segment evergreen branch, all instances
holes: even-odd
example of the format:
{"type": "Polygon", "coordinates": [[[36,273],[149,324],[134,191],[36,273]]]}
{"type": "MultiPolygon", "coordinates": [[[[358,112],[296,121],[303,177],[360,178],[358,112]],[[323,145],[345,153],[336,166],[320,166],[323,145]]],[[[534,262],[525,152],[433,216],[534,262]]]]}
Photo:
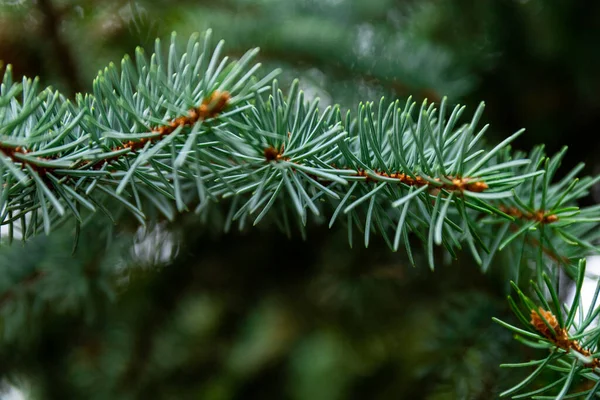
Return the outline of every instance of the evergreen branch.
{"type": "MultiPolygon", "coordinates": [[[[288,221],[290,211],[302,232],[308,220],[307,208],[316,217],[333,214],[330,227],[341,214],[346,214],[348,236],[352,239],[355,225],[363,233],[366,246],[372,232],[379,232],[395,251],[401,236],[408,251],[408,234],[414,233],[427,244],[430,265],[433,269],[433,244],[442,245],[454,256],[464,240],[478,262],[486,264],[489,238],[498,237],[475,222],[479,215],[488,215],[492,222],[518,217],[534,223],[556,222],[559,213],[553,211],[572,197],[566,196],[546,213],[518,208],[523,202],[496,203],[512,197],[510,190],[522,188],[547,172],[520,156],[512,157],[507,146],[522,130],[486,152],[479,142],[488,127],[476,128],[484,107],[479,107],[469,124],[457,125],[464,108],[456,105],[446,120],[447,104],[445,98],[438,109],[424,101],[418,112],[410,99],[403,108],[398,102],[360,105],[355,115],[342,116],[338,106],[319,111],[318,100],[306,102],[295,81],[285,97],[274,80],[267,100],[260,95],[272,74],[259,81],[252,77],[258,66],[248,67],[256,51],[247,52],[239,61],[227,64],[227,58],[221,58],[222,41],[212,51],[207,33],[201,47],[197,37],[190,38],[185,53],[179,57],[174,34],[165,60],[159,43],[149,61],[138,48],[135,65],[129,57],[124,58],[120,72],[112,64],[95,79],[93,94],[78,97],[76,106],[48,90],[36,97],[35,86],[28,80],[15,90],[8,71],[3,84],[3,129],[6,138],[0,141],[3,160],[2,224],[12,225],[30,214],[33,222],[23,235],[32,236],[42,224],[46,232],[70,214],[83,223],[80,205],[92,214],[107,196],[121,203],[144,224],[144,202],[155,203],[167,218],[173,218],[172,201],[178,211],[186,210],[195,193],[202,194],[197,212],[207,212],[206,203],[229,197],[234,198],[225,226],[238,221],[241,228],[249,221],[260,222],[273,209],[288,221]],[[22,86],[21,101],[15,98],[22,86]]],[[[528,231],[523,228],[502,241],[498,250],[528,231]]],[[[570,237],[570,232],[560,231],[562,237],[570,237]]]]}
{"type": "MultiPolygon", "coordinates": [[[[536,260],[536,288],[542,310],[519,289],[518,293],[528,312],[524,314],[513,306],[527,330],[502,324],[537,344],[541,344],[557,352],[536,364],[540,368],[523,382],[531,382],[543,368],[554,368],[564,374],[559,395],[566,395],[574,378],[581,376],[596,380],[598,330],[584,330],[600,312],[594,312],[577,324],[573,323],[580,296],[568,310],[552,295],[553,311],[539,289],[544,283],[552,294],[557,273],[546,266],[548,257],[562,263],[581,289],[584,265],[573,265],[571,260],[598,253],[600,207],[579,208],[577,202],[600,177],[576,179],[580,165],[556,183],[554,177],[566,150],[547,158],[540,146],[526,156],[509,148],[521,130],[490,149],[481,143],[488,126],[478,127],[484,109],[481,104],[468,122],[459,123],[465,107],[456,106],[449,112],[446,98],[439,105],[398,101],[360,104],[355,112],[342,113],[338,105],[319,110],[319,99],[307,101],[295,80],[284,95],[272,73],[256,78],[257,65],[251,66],[256,49],[231,62],[222,56],[223,42],[212,47],[208,31],[203,41],[192,35],[182,56],[174,35],[165,57],[159,40],[154,54],[148,58],[138,48],[134,62],[126,56],[118,69],[113,63],[99,74],[90,94],[79,95],[74,104],[50,89],[38,91],[36,79],[14,83],[8,67],[0,89],[0,224],[9,226],[9,242],[19,231],[24,239],[53,230],[73,217],[77,227],[88,222],[98,209],[116,221],[114,214],[126,209],[143,225],[152,209],[169,219],[193,206],[206,220],[215,213],[208,205],[230,199],[223,226],[226,231],[236,222],[240,229],[269,220],[290,234],[293,222],[303,235],[309,221],[345,224],[351,246],[358,230],[366,247],[374,234],[379,234],[395,252],[402,243],[414,264],[409,236],[414,235],[423,243],[430,268],[434,267],[434,246],[443,246],[453,258],[465,245],[485,271],[498,251],[507,250],[517,268],[525,260],[536,260]]],[[[505,393],[517,392],[525,385],[521,384],[505,393]]]]}

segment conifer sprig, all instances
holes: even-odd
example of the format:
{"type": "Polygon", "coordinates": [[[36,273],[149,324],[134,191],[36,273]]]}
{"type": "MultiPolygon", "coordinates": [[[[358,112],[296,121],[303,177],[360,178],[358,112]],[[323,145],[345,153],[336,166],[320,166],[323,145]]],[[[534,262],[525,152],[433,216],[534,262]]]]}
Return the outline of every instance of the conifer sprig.
{"type": "MultiPolygon", "coordinates": [[[[600,221],[600,207],[594,206],[579,208],[577,201],[588,194],[590,189],[600,177],[586,177],[577,178],[577,174],[582,170],[583,164],[578,165],[556,182],[553,179],[566,152],[566,147],[552,157],[547,157],[542,146],[537,146],[529,155],[530,165],[514,166],[513,174],[526,175],[543,168],[543,173],[535,177],[527,184],[518,186],[514,189],[515,195],[498,204],[499,209],[513,217],[513,221],[501,221],[487,217],[484,222],[496,225],[498,230],[505,233],[497,237],[492,247],[502,250],[507,249],[512,265],[520,265],[525,260],[536,260],[537,276],[541,277],[542,270],[553,275],[561,269],[568,273],[574,280],[577,276],[578,261],[583,257],[600,253],[600,249],[596,244],[600,238],[600,233],[597,228],[600,221]],[[524,240],[528,245],[523,246],[524,240]]],[[[489,255],[486,259],[486,264],[492,260],[489,255]]],[[[526,157],[523,153],[517,157],[526,157]]]]}
{"type": "Polygon", "coordinates": [[[597,324],[600,307],[597,302],[600,291],[600,281],[596,287],[590,307],[586,310],[582,298],[583,282],[586,276],[585,259],[578,263],[578,274],[575,284],[575,293],[571,304],[563,304],[560,300],[555,284],[547,273],[542,273],[542,285],[531,282],[532,289],[536,297],[535,301],[528,296],[513,283],[513,287],[518,296],[518,302],[509,296],[509,303],[522,327],[517,327],[497,319],[495,321],[514,332],[517,340],[530,347],[546,353],[540,359],[518,364],[503,364],[507,368],[526,368],[532,371],[523,381],[502,393],[500,397],[523,398],[545,398],[549,399],[580,398],[590,399],[596,398],[600,390],[600,352],[598,348],[600,333],[597,324]],[[541,387],[529,387],[544,370],[555,370],[562,376],[554,381],[541,387]],[[582,380],[591,384],[581,384],[582,380]]]}
{"type": "MultiPolygon", "coordinates": [[[[25,239],[51,230],[73,218],[78,225],[88,223],[97,212],[104,212],[117,222],[119,209],[127,210],[145,225],[150,210],[156,210],[171,221],[177,213],[193,210],[207,219],[213,217],[221,202],[228,204],[223,224],[225,231],[235,224],[241,229],[261,223],[276,224],[289,234],[297,229],[304,234],[308,223],[344,224],[351,246],[357,238],[367,247],[376,233],[395,251],[402,246],[415,264],[410,236],[422,241],[430,268],[435,267],[434,246],[443,246],[454,258],[465,245],[485,271],[499,251],[508,253],[517,270],[529,260],[536,260],[536,293],[546,283],[555,302],[556,264],[581,282],[584,267],[575,260],[598,251],[600,207],[578,208],[577,202],[599,178],[576,178],[580,165],[556,183],[554,177],[565,151],[548,158],[539,146],[528,157],[509,148],[521,130],[491,148],[482,141],[488,126],[479,127],[484,105],[479,106],[471,118],[463,119],[464,106],[450,108],[445,98],[440,104],[391,101],[361,103],[356,110],[343,113],[338,105],[320,109],[318,99],[306,99],[296,80],[284,94],[275,78],[277,70],[258,78],[254,49],[231,63],[223,54],[223,42],[212,47],[208,31],[203,38],[192,36],[181,55],[174,35],[165,55],[158,39],[155,53],[148,58],[138,49],[133,58],[125,57],[119,69],[111,63],[94,81],[92,93],[78,95],[74,103],[52,89],[39,90],[37,79],[13,83],[9,66],[0,87],[0,225],[7,225],[9,241],[19,233],[25,239]]],[[[581,329],[571,335],[577,301],[570,307],[554,304],[552,314],[542,295],[542,311],[519,291],[519,296],[536,316],[531,322],[517,312],[529,330],[526,337],[539,339],[558,350],[540,364],[564,371],[564,394],[575,376],[595,376],[594,334],[581,329]],[[565,368],[561,351],[573,359],[565,368]]],[[[592,313],[577,326],[588,326],[598,313],[592,313]]],[[[508,393],[516,392],[536,375],[508,393]]]]}
{"type": "Polygon", "coordinates": [[[403,108],[398,102],[360,105],[356,114],[342,115],[338,106],[319,111],[317,101],[307,102],[295,82],[285,97],[274,81],[268,98],[261,95],[276,71],[259,80],[253,78],[258,66],[250,63],[257,51],[253,50],[234,63],[222,56],[222,41],[213,50],[208,33],[201,43],[196,36],[189,39],[185,54],[179,56],[174,35],[164,60],[159,41],[149,61],[138,49],[134,61],[125,56],[119,69],[112,64],[95,79],[92,94],[78,96],[76,106],[56,93],[45,91],[38,97],[34,83],[12,84],[9,69],[3,83],[3,162],[2,223],[12,227],[17,220],[26,238],[43,229],[46,233],[70,215],[83,222],[83,212],[94,213],[109,197],[120,203],[144,223],[143,203],[152,202],[168,219],[185,210],[194,196],[199,196],[197,211],[225,196],[234,198],[226,227],[236,219],[243,227],[247,219],[257,224],[272,208],[287,232],[293,217],[302,231],[307,223],[308,211],[317,216],[328,214],[325,205],[330,208],[330,225],[343,216],[352,242],[353,228],[357,226],[367,246],[372,232],[380,232],[395,251],[403,241],[408,250],[408,234],[414,232],[426,239],[430,264],[433,268],[433,244],[444,244],[451,252],[466,238],[477,259],[480,234],[466,218],[474,210],[496,213],[485,200],[511,196],[509,189],[540,171],[505,179],[507,166],[493,167],[496,153],[506,146],[515,135],[488,152],[477,146],[487,127],[475,130],[484,108],[480,107],[469,124],[458,124],[464,109],[457,106],[447,114],[446,100],[441,105],[439,117],[433,104],[423,103],[418,111],[410,100],[403,108]]]}
{"type": "Polygon", "coordinates": [[[476,128],[484,108],[480,106],[468,123],[459,122],[465,108],[458,106],[449,111],[445,98],[438,109],[425,101],[419,108],[410,100],[402,107],[398,101],[360,104],[356,112],[343,115],[337,105],[319,111],[318,99],[308,102],[295,81],[285,96],[274,80],[268,98],[263,95],[276,71],[259,80],[253,77],[259,65],[251,65],[255,49],[229,65],[227,57],[221,57],[222,41],[213,50],[208,32],[202,42],[191,36],[184,54],[179,56],[174,34],[165,59],[159,41],[149,61],[138,48],[134,62],[126,56],[119,71],[113,64],[100,73],[93,86],[93,94],[79,95],[75,105],[49,89],[36,96],[36,83],[25,80],[20,86],[12,83],[9,69],[3,83],[3,139],[0,143],[3,159],[2,223],[12,227],[17,220],[26,238],[42,229],[46,232],[70,215],[83,222],[83,213],[95,213],[109,197],[118,202],[145,224],[144,203],[152,203],[169,219],[195,201],[197,213],[208,210],[207,205],[231,196],[233,200],[225,225],[226,229],[236,221],[240,227],[258,223],[267,216],[289,233],[293,222],[303,232],[310,213],[318,220],[327,214],[330,226],[341,220],[347,227],[350,244],[358,232],[367,247],[373,233],[380,233],[392,249],[397,250],[402,243],[412,259],[409,234],[414,233],[425,242],[430,266],[434,267],[433,245],[444,245],[453,256],[465,241],[476,260],[486,266],[496,248],[501,248],[540,221],[529,219],[530,225],[508,234],[500,246],[489,246],[490,231],[482,230],[477,218],[489,214],[492,221],[510,221],[537,213],[515,209],[514,202],[501,203],[526,181],[534,182],[544,171],[520,155],[513,157],[507,145],[522,132],[518,132],[488,151],[481,143],[487,126],[476,128]]]}

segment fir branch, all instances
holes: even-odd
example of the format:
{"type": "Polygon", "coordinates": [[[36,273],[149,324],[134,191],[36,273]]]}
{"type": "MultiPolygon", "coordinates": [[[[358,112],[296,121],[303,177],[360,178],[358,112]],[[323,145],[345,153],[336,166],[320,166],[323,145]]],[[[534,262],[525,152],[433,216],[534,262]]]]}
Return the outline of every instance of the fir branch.
{"type": "MultiPolygon", "coordinates": [[[[565,313],[554,290],[557,275],[546,264],[548,258],[565,263],[598,252],[600,206],[579,209],[577,202],[600,177],[576,179],[580,165],[556,183],[554,177],[566,150],[548,158],[540,146],[527,155],[509,149],[520,130],[492,148],[481,143],[488,126],[478,127],[483,111],[483,103],[465,123],[460,121],[465,107],[449,108],[446,98],[438,104],[393,101],[361,104],[343,116],[339,105],[320,109],[318,99],[307,101],[296,80],[284,94],[275,78],[277,70],[261,78],[255,75],[260,65],[251,65],[256,49],[231,62],[222,55],[223,42],[212,47],[209,31],[202,40],[193,35],[181,56],[174,34],[166,56],[158,40],[155,53],[148,58],[138,48],[134,61],[126,56],[118,69],[113,63],[98,75],[91,94],[79,95],[74,102],[49,89],[38,91],[36,79],[13,83],[9,67],[0,86],[0,224],[9,226],[9,242],[19,229],[24,239],[52,230],[74,217],[77,227],[90,222],[98,209],[118,221],[113,215],[127,209],[143,226],[153,209],[169,219],[193,206],[206,221],[217,212],[208,206],[229,199],[229,208],[221,224],[226,231],[236,223],[240,229],[268,220],[289,234],[294,226],[304,234],[309,221],[345,224],[351,246],[358,230],[366,247],[374,234],[379,234],[395,252],[402,244],[414,264],[409,234],[422,241],[430,268],[435,267],[434,246],[443,246],[453,258],[465,245],[485,271],[498,251],[505,251],[517,267],[529,260],[536,260],[535,291],[544,307],[542,311],[517,288],[521,301],[537,315],[531,321],[510,301],[527,330],[501,324],[558,351],[540,362],[541,368],[549,365],[565,373],[563,395],[576,375],[595,379],[597,331],[584,331],[600,311],[589,314],[579,327],[573,323],[580,296],[565,313]],[[539,288],[544,283],[552,295],[554,315],[539,288]],[[564,353],[574,360],[564,365],[564,353]]],[[[576,278],[580,292],[585,265],[571,265],[566,271],[576,278]]],[[[520,391],[522,385],[504,393],[520,391]]]]}
{"type": "MultiPolygon", "coordinates": [[[[172,201],[178,211],[186,210],[196,192],[201,196],[196,212],[205,212],[207,203],[226,197],[234,198],[225,227],[238,220],[241,229],[251,217],[255,225],[273,210],[294,215],[302,232],[307,222],[307,208],[317,217],[331,214],[330,227],[340,215],[346,215],[348,234],[350,239],[355,225],[364,233],[364,242],[367,246],[372,232],[379,232],[395,251],[403,238],[405,248],[409,251],[407,235],[412,232],[427,242],[429,264],[433,268],[433,245],[443,245],[453,256],[464,240],[478,262],[491,259],[486,237],[498,237],[475,222],[480,214],[488,215],[492,222],[519,217],[535,223],[556,222],[557,212],[545,215],[507,203],[495,205],[498,200],[512,197],[511,190],[546,173],[537,164],[510,154],[507,145],[522,132],[518,132],[487,152],[479,143],[487,128],[475,129],[484,109],[480,107],[469,124],[457,125],[464,108],[457,106],[448,115],[446,99],[440,105],[439,114],[433,104],[423,103],[418,111],[410,100],[402,108],[398,102],[360,105],[355,115],[342,116],[338,106],[319,111],[317,101],[307,104],[295,81],[286,97],[274,81],[267,101],[260,95],[273,75],[257,81],[252,77],[258,66],[247,68],[256,52],[252,51],[227,67],[226,58],[220,60],[221,42],[212,50],[207,33],[201,50],[197,37],[190,38],[186,53],[179,57],[174,35],[166,61],[162,59],[160,41],[150,61],[138,50],[135,64],[126,56],[120,72],[112,64],[94,81],[94,93],[77,98],[77,106],[47,92],[33,106],[34,88],[27,80],[15,89],[9,74],[5,77],[2,104],[14,106],[4,116],[3,126],[13,128],[7,140],[0,141],[1,151],[6,155],[3,181],[11,185],[3,191],[2,222],[11,226],[29,212],[34,218],[24,236],[33,235],[41,224],[47,233],[70,214],[83,222],[80,206],[93,213],[106,196],[118,201],[145,224],[144,201],[152,202],[168,219],[174,216],[172,201]],[[23,126],[34,126],[34,135],[23,126]],[[22,89],[22,102],[15,98],[22,89]]],[[[511,240],[525,234],[524,230],[510,236],[511,240]]]]}

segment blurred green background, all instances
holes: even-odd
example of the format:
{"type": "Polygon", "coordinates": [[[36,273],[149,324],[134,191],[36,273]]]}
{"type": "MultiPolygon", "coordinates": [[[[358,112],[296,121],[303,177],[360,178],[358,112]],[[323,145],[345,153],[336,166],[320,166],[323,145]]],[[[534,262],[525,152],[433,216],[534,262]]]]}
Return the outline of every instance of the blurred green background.
{"type": "MultiPolygon", "coordinates": [[[[411,266],[404,254],[393,254],[382,242],[349,248],[344,232],[311,226],[307,237],[286,237],[268,226],[239,233],[222,234],[218,227],[207,227],[190,215],[181,215],[178,221],[142,230],[125,217],[110,230],[101,218],[83,231],[78,251],[72,256],[72,232],[68,227],[50,237],[40,237],[25,245],[0,246],[0,385],[18,387],[28,398],[57,399],[492,399],[519,377],[497,365],[527,359],[526,349],[512,340],[511,334],[492,323],[491,316],[512,319],[505,300],[512,267],[498,257],[491,271],[483,276],[467,255],[430,271],[420,257],[421,244],[415,241],[416,269],[411,266]]],[[[142,45],[150,54],[156,37],[167,38],[173,30],[185,41],[190,33],[212,28],[216,38],[226,39],[226,54],[237,57],[250,47],[260,47],[263,70],[283,68],[279,81],[284,89],[297,76],[308,97],[320,97],[322,105],[337,103],[349,108],[379,97],[438,101],[444,96],[473,110],[481,100],[487,103],[484,121],[491,123],[489,142],[495,142],[524,126],[528,130],[514,146],[525,150],[544,142],[550,155],[564,145],[571,147],[561,172],[585,160],[588,173],[597,172],[597,127],[600,123],[600,1],[473,0],[251,0],[183,1],[0,0],[0,61],[12,64],[16,75],[37,76],[69,96],[89,90],[98,70],[142,45]]]]}

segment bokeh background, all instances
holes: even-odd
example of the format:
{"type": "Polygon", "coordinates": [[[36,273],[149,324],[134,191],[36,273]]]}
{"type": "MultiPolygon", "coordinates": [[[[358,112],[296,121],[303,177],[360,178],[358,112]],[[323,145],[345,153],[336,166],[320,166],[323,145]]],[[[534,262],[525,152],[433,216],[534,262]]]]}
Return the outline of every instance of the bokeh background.
{"type": "MultiPolygon", "coordinates": [[[[365,250],[358,242],[350,249],[345,232],[310,226],[306,241],[299,234],[290,238],[269,227],[225,234],[217,227],[205,226],[192,215],[182,215],[173,223],[158,222],[144,231],[125,216],[113,227],[100,219],[83,230],[77,251],[72,255],[72,231],[67,229],[25,244],[0,245],[0,393],[16,386],[27,399],[430,399],[492,399],[522,375],[498,367],[499,363],[526,360],[530,351],[512,340],[511,334],[491,322],[491,316],[512,319],[505,300],[513,267],[500,256],[487,274],[482,274],[466,255],[430,271],[420,257],[421,244],[415,241],[416,267],[412,267],[404,254],[394,254],[379,240],[365,250]]],[[[17,76],[39,76],[43,86],[51,85],[70,97],[89,90],[98,70],[141,47],[152,53],[156,36],[167,40],[173,30],[185,41],[190,33],[212,28],[216,38],[226,39],[226,53],[235,58],[251,47],[261,47],[259,58],[264,71],[282,67],[280,82],[283,89],[296,77],[308,97],[350,108],[379,97],[438,101],[444,96],[473,110],[483,100],[487,104],[484,121],[491,124],[488,141],[492,143],[525,126],[528,132],[513,146],[525,150],[544,142],[550,155],[566,144],[570,148],[559,175],[583,160],[588,174],[598,173],[598,130],[600,123],[600,2],[580,0],[222,0],[218,1],[120,0],[0,0],[0,66],[11,63],[17,76]]],[[[583,202],[597,202],[593,196],[583,202]]]]}

